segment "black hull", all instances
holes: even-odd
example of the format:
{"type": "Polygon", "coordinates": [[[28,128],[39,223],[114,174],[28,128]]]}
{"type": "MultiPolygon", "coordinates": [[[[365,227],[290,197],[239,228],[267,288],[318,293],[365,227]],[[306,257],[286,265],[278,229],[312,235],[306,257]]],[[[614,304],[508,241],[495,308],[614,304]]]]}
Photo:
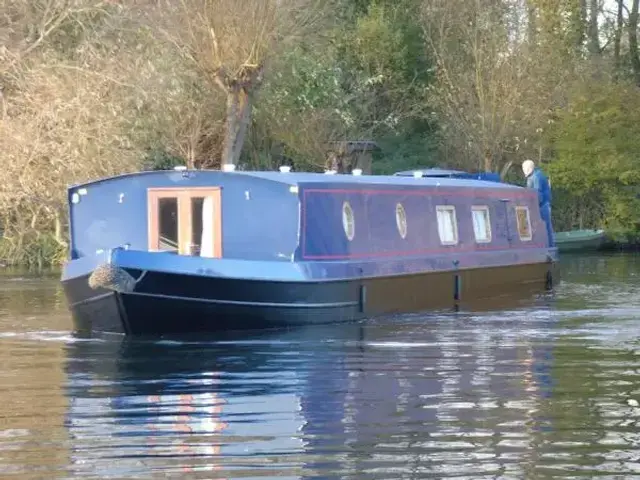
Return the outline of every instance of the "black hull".
{"type": "MultiPolygon", "coordinates": [[[[535,264],[488,268],[342,281],[303,283],[216,279],[204,277],[164,274],[149,272],[133,293],[116,293],[105,290],[92,290],[88,285],[88,276],[63,282],[77,332],[97,331],[141,335],[181,334],[278,328],[352,321],[390,314],[464,309],[490,305],[500,297],[529,295],[549,289],[558,279],[554,263],[535,264]]],[[[140,272],[131,272],[135,277],[140,272]]]]}

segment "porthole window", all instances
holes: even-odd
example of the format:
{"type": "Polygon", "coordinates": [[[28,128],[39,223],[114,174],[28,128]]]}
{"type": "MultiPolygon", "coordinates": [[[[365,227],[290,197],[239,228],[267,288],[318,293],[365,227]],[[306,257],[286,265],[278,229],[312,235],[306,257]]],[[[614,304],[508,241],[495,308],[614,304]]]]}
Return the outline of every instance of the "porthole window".
{"type": "Polygon", "coordinates": [[[398,203],[395,211],[397,228],[400,235],[403,239],[406,238],[407,232],[407,222],[405,210],[402,204],[398,203]]]}
{"type": "Polygon", "coordinates": [[[342,219],[344,231],[346,236],[349,241],[353,240],[355,233],[355,229],[354,214],[349,202],[345,201],[342,208],[342,219]]]}

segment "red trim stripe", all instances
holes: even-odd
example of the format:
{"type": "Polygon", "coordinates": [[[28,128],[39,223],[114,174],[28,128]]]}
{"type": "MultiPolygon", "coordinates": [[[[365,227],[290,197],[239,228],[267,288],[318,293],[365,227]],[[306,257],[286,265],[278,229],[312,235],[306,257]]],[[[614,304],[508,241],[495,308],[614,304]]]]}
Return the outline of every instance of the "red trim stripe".
{"type": "MultiPolygon", "coordinates": [[[[447,253],[451,254],[458,253],[467,253],[491,251],[504,251],[506,252],[513,251],[499,246],[491,247],[459,247],[453,246],[448,248],[428,249],[409,251],[397,251],[375,252],[356,253],[345,255],[303,255],[303,258],[311,260],[347,259],[373,258],[386,257],[416,256],[426,254],[440,254],[447,253]]],[[[525,244],[517,247],[521,249],[538,248],[544,248],[543,244],[525,244]]]]}
{"type": "Polygon", "coordinates": [[[517,198],[529,199],[535,197],[536,193],[524,190],[513,191],[509,189],[505,189],[505,191],[495,190],[489,190],[485,188],[481,188],[475,189],[471,188],[447,187],[436,187],[426,190],[384,190],[362,189],[303,189],[304,193],[330,193],[347,194],[351,193],[371,195],[388,195],[411,196],[440,196],[453,194],[458,196],[482,198],[492,198],[499,197],[512,199],[517,198]]]}

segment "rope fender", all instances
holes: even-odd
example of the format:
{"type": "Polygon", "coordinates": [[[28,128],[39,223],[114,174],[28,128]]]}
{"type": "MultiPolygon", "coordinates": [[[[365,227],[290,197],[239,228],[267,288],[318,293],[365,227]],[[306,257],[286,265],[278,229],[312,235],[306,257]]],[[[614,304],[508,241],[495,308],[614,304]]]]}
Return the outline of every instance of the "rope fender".
{"type": "Polygon", "coordinates": [[[100,264],[93,270],[88,280],[88,285],[93,289],[106,289],[121,293],[129,293],[134,291],[136,286],[146,275],[147,271],[143,271],[140,276],[136,279],[124,269],[117,266],[113,265],[112,260],[113,250],[110,250],[107,263],[100,264]]]}

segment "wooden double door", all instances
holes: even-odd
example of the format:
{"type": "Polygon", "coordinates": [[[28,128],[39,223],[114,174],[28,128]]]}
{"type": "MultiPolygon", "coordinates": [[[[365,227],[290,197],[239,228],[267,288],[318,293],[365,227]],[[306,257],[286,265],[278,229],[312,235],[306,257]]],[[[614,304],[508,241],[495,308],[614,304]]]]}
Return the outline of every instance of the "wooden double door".
{"type": "Polygon", "coordinates": [[[218,258],[222,256],[221,188],[217,187],[195,187],[191,188],[148,188],[148,247],[150,251],[163,251],[174,252],[181,255],[187,255],[218,258]]]}

